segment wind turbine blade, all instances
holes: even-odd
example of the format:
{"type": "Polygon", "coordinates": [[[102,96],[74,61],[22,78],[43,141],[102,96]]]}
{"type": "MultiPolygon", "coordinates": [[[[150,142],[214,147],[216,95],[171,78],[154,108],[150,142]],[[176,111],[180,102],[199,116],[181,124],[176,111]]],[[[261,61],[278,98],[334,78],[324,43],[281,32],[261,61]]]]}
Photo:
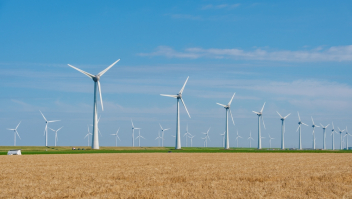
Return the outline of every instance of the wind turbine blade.
{"type": "Polygon", "coordinates": [[[252,110],[253,113],[258,114],[259,114],[259,112],[253,111],[252,110]]]}
{"type": "Polygon", "coordinates": [[[183,99],[181,97],[181,100],[184,106],[187,113],[189,117],[190,119],[191,117],[188,111],[183,99]]]}
{"type": "Polygon", "coordinates": [[[83,138],[85,139],[89,134],[88,134],[83,138]]]}
{"type": "Polygon", "coordinates": [[[134,128],[134,125],[132,120],[131,118],[132,127],[134,128]]]}
{"type": "Polygon", "coordinates": [[[99,73],[98,72],[98,76],[101,76],[106,72],[118,62],[121,60],[119,59],[105,69],[99,73]]]}
{"type": "Polygon", "coordinates": [[[184,84],[179,93],[181,93],[182,94],[186,84],[189,78],[189,76],[188,76],[184,84]]]}
{"type": "Polygon", "coordinates": [[[215,103],[221,106],[225,107],[227,106],[219,103],[215,103]]]}
{"type": "Polygon", "coordinates": [[[7,130],[13,130],[14,131],[16,129],[11,129],[7,128],[7,130]]]}
{"type": "Polygon", "coordinates": [[[142,135],[141,138],[145,139],[142,135]]]}
{"type": "Polygon", "coordinates": [[[230,109],[229,108],[231,117],[234,127],[235,125],[233,117],[231,110],[232,109],[230,109]]]}
{"type": "Polygon", "coordinates": [[[228,104],[228,106],[230,106],[232,102],[235,95],[235,93],[234,93],[231,99],[228,104]]]}
{"type": "Polygon", "coordinates": [[[18,133],[16,129],[16,133],[20,139],[21,139],[20,135],[18,133]]]}
{"type": "Polygon", "coordinates": [[[17,125],[15,129],[17,130],[18,126],[20,125],[21,121],[20,121],[18,125],[17,125]]]}
{"type": "Polygon", "coordinates": [[[320,122],[320,124],[324,129],[324,127],[320,122]]]}
{"type": "Polygon", "coordinates": [[[312,117],[311,115],[311,118],[314,126],[314,121],[312,117]]]}
{"type": "Polygon", "coordinates": [[[55,132],[55,130],[49,127],[49,129],[55,132]]]}
{"type": "Polygon", "coordinates": [[[301,121],[301,119],[299,113],[300,112],[297,112],[298,114],[299,121],[301,121]]]}
{"type": "Polygon", "coordinates": [[[70,66],[72,68],[73,68],[78,71],[84,74],[92,79],[93,79],[94,75],[91,74],[80,69],[73,66],[69,64],[67,65],[70,66]]]}
{"type": "Polygon", "coordinates": [[[276,111],[280,117],[281,118],[283,118],[278,111],[276,111]]]}
{"type": "Polygon", "coordinates": [[[263,106],[260,112],[262,113],[266,102],[264,102],[263,106]]]}
{"type": "Polygon", "coordinates": [[[307,124],[303,123],[302,122],[303,125],[308,126],[307,124]]]}
{"type": "Polygon", "coordinates": [[[45,121],[47,121],[47,120],[40,110],[39,110],[45,121]]]}
{"type": "MultiPolygon", "coordinates": [[[[297,133],[300,127],[299,125],[296,131],[297,133]]],[[[269,135],[269,137],[270,137],[270,136],[269,135]]]]}
{"type": "Polygon", "coordinates": [[[288,115],[283,118],[286,119],[291,113],[288,114],[288,115]]]}
{"type": "Polygon", "coordinates": [[[99,81],[97,82],[98,84],[98,88],[100,96],[101,105],[102,109],[102,112],[104,110],[103,107],[103,103],[101,90],[101,86],[99,81]]]}
{"type": "Polygon", "coordinates": [[[164,129],[164,131],[169,130],[171,129],[169,127],[168,129],[164,129]]]}
{"type": "Polygon", "coordinates": [[[57,122],[61,120],[53,120],[51,121],[47,121],[48,123],[57,122]]]}
{"type": "Polygon", "coordinates": [[[63,128],[63,126],[57,130],[57,132],[63,128]]]}
{"type": "Polygon", "coordinates": [[[121,141],[118,135],[116,135],[119,140],[121,141]]]}
{"type": "Polygon", "coordinates": [[[162,131],[163,129],[160,123],[159,124],[159,125],[161,129],[162,131]]]}
{"type": "Polygon", "coordinates": [[[170,97],[177,98],[177,95],[172,95],[160,94],[162,96],[170,97]]]}
{"type": "Polygon", "coordinates": [[[334,125],[332,121],[332,126],[334,130],[334,125]]]}
{"type": "Polygon", "coordinates": [[[264,121],[263,116],[261,116],[262,118],[264,129],[266,129],[264,121]]]}

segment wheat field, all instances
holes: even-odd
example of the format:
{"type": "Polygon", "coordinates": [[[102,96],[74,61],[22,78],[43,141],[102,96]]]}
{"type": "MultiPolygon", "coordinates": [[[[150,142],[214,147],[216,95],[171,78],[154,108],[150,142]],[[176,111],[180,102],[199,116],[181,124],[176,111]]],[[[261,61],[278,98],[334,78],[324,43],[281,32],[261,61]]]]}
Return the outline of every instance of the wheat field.
{"type": "Polygon", "coordinates": [[[0,177],[0,198],[352,198],[352,154],[307,154],[239,153],[226,154],[222,153],[190,153],[175,154],[171,153],[144,153],[142,154],[90,154],[56,155],[0,156],[0,163],[1,170],[0,177]]]}

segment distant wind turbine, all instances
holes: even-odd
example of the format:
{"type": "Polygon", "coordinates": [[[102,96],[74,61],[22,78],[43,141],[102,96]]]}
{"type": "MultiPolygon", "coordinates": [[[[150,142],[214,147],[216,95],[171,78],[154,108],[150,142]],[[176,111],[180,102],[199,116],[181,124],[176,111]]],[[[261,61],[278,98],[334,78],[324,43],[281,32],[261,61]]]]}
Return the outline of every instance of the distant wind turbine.
{"type": "Polygon", "coordinates": [[[139,131],[139,135],[135,138],[139,140],[139,148],[140,146],[140,138],[146,139],[144,137],[140,135],[140,129],[138,129],[139,131]]]}
{"type": "Polygon", "coordinates": [[[232,102],[235,95],[235,93],[234,93],[231,99],[227,105],[225,105],[218,103],[217,104],[225,108],[226,112],[225,130],[225,147],[223,148],[228,149],[230,148],[229,144],[229,140],[228,123],[228,112],[230,112],[231,117],[233,124],[234,125],[235,125],[232,114],[230,107],[232,102]]]}
{"type": "Polygon", "coordinates": [[[281,129],[281,149],[285,149],[284,142],[285,126],[285,119],[291,114],[290,112],[287,116],[283,117],[282,117],[278,111],[277,112],[280,117],[282,122],[281,129]]]}
{"type": "Polygon", "coordinates": [[[87,136],[88,145],[86,146],[89,146],[89,135],[92,135],[89,130],[89,125],[88,127],[88,132],[84,138],[84,140],[87,136]]]}
{"type": "Polygon", "coordinates": [[[334,125],[332,121],[332,134],[331,132],[332,140],[332,150],[335,150],[334,143],[334,133],[337,133],[334,128],[334,125]]]}
{"type": "Polygon", "coordinates": [[[191,148],[192,146],[192,139],[196,136],[191,136],[189,137],[191,142],[191,148]]]}
{"type": "Polygon", "coordinates": [[[189,133],[188,128],[188,124],[186,127],[186,134],[185,132],[184,136],[186,140],[186,147],[188,147],[188,137],[191,136],[193,136],[189,133]]]}
{"type": "Polygon", "coordinates": [[[14,146],[16,146],[16,135],[21,139],[19,135],[17,130],[21,122],[21,120],[18,125],[17,125],[15,129],[7,129],[13,131],[14,131],[14,146]]]}
{"type": "Polygon", "coordinates": [[[223,134],[219,134],[223,137],[223,143],[222,147],[226,146],[225,145],[225,131],[223,134]]]}
{"type": "Polygon", "coordinates": [[[191,117],[184,102],[182,98],[182,94],[184,90],[184,89],[189,77],[188,76],[183,86],[180,91],[177,95],[169,95],[161,94],[161,96],[172,97],[177,99],[177,110],[176,133],[176,138],[175,149],[181,149],[181,142],[180,127],[180,123],[179,106],[179,99],[182,102],[189,117],[190,119],[191,117]]]}
{"type": "MultiPolygon", "coordinates": [[[[210,127],[207,132],[208,133],[202,133],[206,135],[204,139],[206,140],[204,140],[205,142],[205,147],[207,147],[207,140],[209,139],[210,142],[209,131],[210,131],[210,127]]],[[[202,139],[203,139],[203,138],[202,137],[202,139]]]]}
{"type": "Polygon", "coordinates": [[[342,133],[346,130],[343,130],[339,129],[339,128],[338,126],[339,131],[340,135],[340,150],[344,149],[343,148],[343,146],[342,141],[343,143],[342,137],[342,133]]]}
{"type": "Polygon", "coordinates": [[[260,123],[260,119],[261,117],[263,121],[263,125],[265,129],[265,125],[264,120],[262,114],[263,114],[263,110],[265,105],[265,102],[260,112],[257,112],[253,111],[253,113],[257,114],[258,118],[258,149],[261,149],[262,148],[261,141],[261,132],[260,123]]]}
{"type": "Polygon", "coordinates": [[[162,139],[162,137],[160,135],[160,131],[158,131],[158,137],[154,140],[158,140],[158,145],[160,148],[160,139],[162,139]]]}
{"type": "Polygon", "coordinates": [[[238,138],[242,138],[242,137],[238,135],[238,131],[237,129],[237,134],[236,138],[237,142],[237,149],[238,147],[238,138]]]}
{"type": "Polygon", "coordinates": [[[298,113],[299,122],[298,123],[299,125],[296,132],[299,130],[299,149],[302,150],[302,145],[301,130],[301,126],[302,124],[306,126],[308,126],[308,125],[302,122],[301,123],[301,119],[299,113],[300,112],[296,112],[298,113]]]}
{"type": "Polygon", "coordinates": [[[159,122],[160,129],[161,127],[162,135],[161,134],[162,139],[161,137],[162,143],[162,147],[164,147],[164,131],[166,131],[170,129],[171,128],[163,129],[163,128],[159,122]]]}
{"type": "Polygon", "coordinates": [[[250,136],[248,137],[250,146],[251,149],[251,140],[255,140],[251,137],[251,130],[250,132],[250,136]]]}
{"type": "Polygon", "coordinates": [[[271,140],[276,138],[272,138],[269,133],[269,145],[271,150],[271,140]]]}
{"type": "Polygon", "coordinates": [[[134,134],[134,130],[138,130],[141,128],[135,128],[133,122],[131,118],[132,128],[132,145],[134,148],[134,139],[135,141],[134,134]]]}
{"type": "Polygon", "coordinates": [[[50,123],[59,121],[61,120],[56,120],[48,121],[40,110],[39,110],[44,119],[46,124],[44,132],[45,140],[45,146],[48,146],[48,132],[47,131],[48,127],[48,123],[50,123]]]}
{"type": "Polygon", "coordinates": [[[348,133],[347,126],[346,127],[346,136],[345,134],[346,140],[346,147],[347,151],[349,147],[348,144],[348,136],[352,136],[352,135],[348,133]]]}
{"type": "Polygon", "coordinates": [[[114,136],[115,136],[115,147],[117,147],[117,139],[119,139],[121,141],[118,135],[120,127],[115,134],[110,134],[114,136]]]}
{"type": "Polygon", "coordinates": [[[316,149],[316,145],[315,142],[316,144],[315,140],[316,142],[315,135],[315,127],[320,127],[316,125],[315,124],[313,118],[311,117],[313,125],[312,124],[313,130],[313,134],[312,132],[313,136],[313,149],[316,149]]]}
{"type": "Polygon", "coordinates": [[[100,81],[99,81],[102,75],[103,75],[121,59],[118,59],[118,60],[96,75],[93,75],[80,69],[73,66],[69,64],[67,65],[74,69],[82,73],[90,78],[94,81],[94,105],[93,114],[93,128],[92,145],[92,149],[98,149],[100,148],[99,145],[98,128],[97,121],[97,104],[96,100],[97,96],[97,86],[99,91],[102,111],[103,111],[103,102],[102,98],[100,81]]]}
{"type": "Polygon", "coordinates": [[[55,147],[57,144],[58,138],[57,133],[59,130],[63,128],[62,126],[61,128],[60,128],[57,130],[56,130],[49,128],[50,129],[55,132],[55,147]]]}
{"type": "Polygon", "coordinates": [[[323,129],[323,149],[326,149],[326,128],[330,125],[328,124],[327,126],[323,126],[320,122],[320,124],[323,129]]]}

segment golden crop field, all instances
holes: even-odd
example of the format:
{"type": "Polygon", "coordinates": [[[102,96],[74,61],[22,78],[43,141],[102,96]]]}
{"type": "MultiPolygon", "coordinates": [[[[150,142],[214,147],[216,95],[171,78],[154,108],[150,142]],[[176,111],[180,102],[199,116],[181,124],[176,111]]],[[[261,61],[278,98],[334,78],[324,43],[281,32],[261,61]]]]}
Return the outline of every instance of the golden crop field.
{"type": "Polygon", "coordinates": [[[352,197],[352,154],[310,154],[296,153],[288,154],[282,153],[278,154],[268,153],[184,153],[180,154],[170,153],[144,153],[140,154],[93,154],[0,156],[0,198],[348,198],[352,197]]]}

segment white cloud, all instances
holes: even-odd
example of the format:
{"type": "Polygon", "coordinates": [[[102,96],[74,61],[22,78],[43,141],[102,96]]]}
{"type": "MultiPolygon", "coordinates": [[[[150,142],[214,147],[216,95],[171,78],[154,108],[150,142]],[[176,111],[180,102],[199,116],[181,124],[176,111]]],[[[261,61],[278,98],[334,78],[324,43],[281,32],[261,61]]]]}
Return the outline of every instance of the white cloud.
{"type": "Polygon", "coordinates": [[[232,9],[237,7],[241,5],[238,3],[236,4],[224,4],[214,5],[210,4],[202,6],[201,10],[202,8],[202,10],[215,9],[232,9]]]}
{"type": "Polygon", "coordinates": [[[169,47],[165,46],[161,46],[157,47],[156,51],[149,53],[139,53],[140,56],[164,56],[170,58],[186,58],[195,59],[203,57],[207,58],[220,59],[233,59],[256,60],[281,61],[290,62],[322,62],[333,61],[337,62],[346,61],[352,61],[352,45],[345,46],[333,46],[327,49],[320,47],[310,50],[300,50],[296,51],[284,50],[265,50],[258,48],[252,51],[247,51],[235,48],[231,49],[220,49],[212,48],[208,49],[198,48],[188,48],[181,52],[176,51],[169,47]]]}

